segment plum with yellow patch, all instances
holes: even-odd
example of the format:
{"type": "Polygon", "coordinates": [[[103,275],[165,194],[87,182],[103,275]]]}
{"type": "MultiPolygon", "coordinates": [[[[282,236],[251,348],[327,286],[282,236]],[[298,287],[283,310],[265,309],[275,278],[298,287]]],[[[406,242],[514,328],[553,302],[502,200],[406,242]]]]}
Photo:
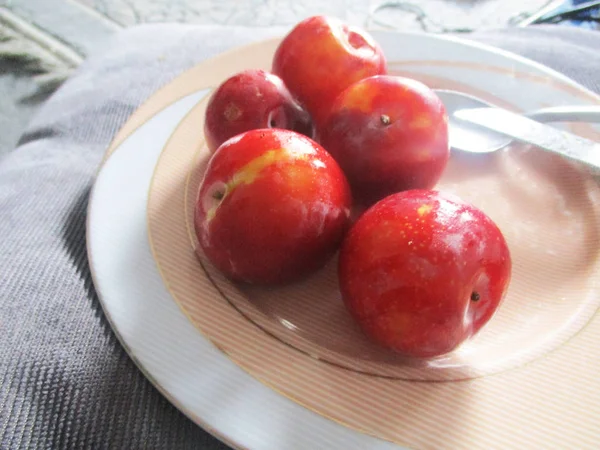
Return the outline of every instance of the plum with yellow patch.
{"type": "Polygon", "coordinates": [[[339,261],[339,281],[343,299],[349,311],[368,336],[383,346],[407,356],[422,358],[431,358],[451,352],[481,329],[490,319],[498,307],[509,285],[511,273],[511,256],[506,242],[498,226],[481,210],[454,197],[431,190],[409,190],[389,196],[368,209],[351,228],[342,245],[339,261]]]}
{"type": "Polygon", "coordinates": [[[338,94],[344,89],[359,80],[374,75],[387,73],[387,65],[383,51],[371,35],[364,30],[350,25],[334,17],[318,15],[306,19],[298,23],[284,38],[278,46],[274,55],[272,71],[281,77],[290,91],[311,114],[315,123],[319,123],[338,94]]]}
{"type": "Polygon", "coordinates": [[[443,104],[435,92],[420,82],[408,78],[389,75],[382,75],[368,78],[355,83],[342,92],[333,104],[324,125],[317,128],[317,139],[338,162],[346,174],[356,198],[366,204],[371,204],[393,193],[410,189],[429,189],[435,186],[447,165],[450,153],[448,138],[447,114],[443,104]]]}
{"type": "Polygon", "coordinates": [[[267,128],[278,128],[289,129],[312,137],[313,131],[310,116],[294,99],[280,78],[272,73],[258,69],[248,69],[233,75],[220,84],[211,96],[206,109],[204,127],[206,143],[212,153],[226,140],[240,133],[254,129],[267,128]]]}
{"type": "Polygon", "coordinates": [[[201,249],[209,260],[228,277],[234,280],[260,284],[279,284],[303,278],[324,265],[336,252],[349,225],[350,208],[352,203],[349,185],[337,163],[321,146],[309,138],[293,131],[277,129],[257,129],[240,134],[222,144],[210,159],[200,187],[195,210],[195,229],[201,249]]]}

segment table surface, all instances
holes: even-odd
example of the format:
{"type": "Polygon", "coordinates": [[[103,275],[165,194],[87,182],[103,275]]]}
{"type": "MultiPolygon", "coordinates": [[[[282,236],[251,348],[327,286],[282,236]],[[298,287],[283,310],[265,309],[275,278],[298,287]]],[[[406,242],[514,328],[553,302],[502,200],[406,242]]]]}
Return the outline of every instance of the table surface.
{"type": "Polygon", "coordinates": [[[401,29],[422,29],[422,23],[417,17],[420,9],[427,17],[424,22],[428,28],[435,28],[436,23],[448,28],[463,28],[478,29],[504,26],[511,20],[521,15],[534,12],[550,2],[547,0],[423,0],[401,1],[371,0],[332,0],[325,2],[318,0],[251,0],[245,1],[227,0],[76,0],[124,26],[130,26],[137,23],[170,21],[191,23],[258,26],[281,25],[290,25],[309,15],[326,14],[337,16],[357,25],[367,25],[371,10],[384,3],[397,5],[379,15],[395,27],[401,29]]]}

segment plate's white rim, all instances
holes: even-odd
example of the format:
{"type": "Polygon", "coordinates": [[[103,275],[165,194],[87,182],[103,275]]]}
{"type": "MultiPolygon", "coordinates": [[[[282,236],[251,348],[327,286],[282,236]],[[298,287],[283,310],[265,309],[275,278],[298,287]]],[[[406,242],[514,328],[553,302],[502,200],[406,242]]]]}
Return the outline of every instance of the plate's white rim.
{"type": "MultiPolygon", "coordinates": [[[[185,415],[226,444],[236,448],[244,448],[248,443],[238,442],[226,431],[212,426],[201,417],[184,407],[177,397],[164,387],[160,377],[156,377],[148,367],[147,355],[140,354],[136,355],[135,351],[128,345],[127,340],[121,333],[119,326],[112,315],[110,306],[105,300],[101,293],[102,289],[97,287],[98,296],[104,312],[118,339],[134,362],[142,372],[159,391],[185,415]]],[[[402,35],[421,38],[453,42],[462,46],[477,48],[495,55],[501,58],[512,60],[558,80],[595,99],[600,103],[600,96],[565,75],[546,66],[516,54],[485,44],[458,37],[423,34],[407,32],[381,31],[371,31],[377,38],[377,34],[387,34],[397,38],[402,35]]],[[[86,242],[91,273],[94,285],[98,287],[98,282],[94,268],[94,257],[90,242],[92,238],[90,231],[94,216],[93,212],[97,191],[97,184],[95,183],[90,193],[86,229],[86,242]]],[[[350,442],[358,443],[364,439],[371,441],[369,448],[398,448],[398,446],[358,432],[352,429],[343,427],[345,432],[355,436],[350,442]]],[[[333,422],[305,408],[281,395],[276,394],[283,402],[287,402],[289,408],[303,410],[314,416],[316,422],[333,422]]],[[[176,103],[197,93],[197,91],[175,99],[155,114],[154,118],[176,103]]],[[[111,156],[146,125],[146,121],[123,140],[119,146],[111,156]]],[[[213,353],[217,353],[227,360],[233,371],[240,368],[230,360],[215,347],[211,343],[213,353]]],[[[175,302],[171,301],[180,315],[181,322],[190,325],[188,320],[175,302]]],[[[242,376],[252,379],[253,384],[257,384],[267,389],[261,382],[244,372],[242,376]]],[[[101,176],[109,158],[107,158],[97,173],[97,177],[101,176]]],[[[202,341],[211,342],[196,331],[202,341]]],[[[237,48],[224,52],[224,54],[240,50],[237,48]]],[[[249,47],[254,44],[249,44],[242,47],[249,47]]],[[[351,448],[346,446],[342,448],[351,448]]]]}
{"type": "Polygon", "coordinates": [[[600,102],[600,95],[582,85],[564,74],[536,61],[512,52],[486,44],[464,38],[453,36],[430,34],[418,34],[409,32],[379,31],[373,31],[372,34],[383,34],[413,36],[419,35],[426,39],[430,39],[454,42],[454,43],[479,49],[507,59],[513,60],[547,74],[552,78],[557,79],[566,84],[591,97],[595,97],[596,101],[600,102]]]}

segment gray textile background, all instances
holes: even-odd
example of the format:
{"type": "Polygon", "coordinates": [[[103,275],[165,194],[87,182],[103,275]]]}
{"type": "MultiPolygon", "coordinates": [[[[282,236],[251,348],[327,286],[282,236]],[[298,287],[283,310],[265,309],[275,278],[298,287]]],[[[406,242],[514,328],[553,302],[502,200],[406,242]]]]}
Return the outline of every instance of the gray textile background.
{"type": "MultiPolygon", "coordinates": [[[[87,61],[79,70],[43,107],[20,141],[19,147],[0,158],[0,449],[223,449],[228,448],[188,420],[165,400],[140,373],[118,343],[103,314],[90,279],[85,243],[85,224],[88,193],[101,158],[113,135],[140,103],[159,87],[193,64],[233,46],[281,33],[278,29],[199,27],[176,25],[151,25],[131,29],[121,34],[102,51],[87,61]]],[[[600,34],[555,26],[473,34],[471,38],[517,52],[562,71],[592,89],[600,92],[600,34]]]]}

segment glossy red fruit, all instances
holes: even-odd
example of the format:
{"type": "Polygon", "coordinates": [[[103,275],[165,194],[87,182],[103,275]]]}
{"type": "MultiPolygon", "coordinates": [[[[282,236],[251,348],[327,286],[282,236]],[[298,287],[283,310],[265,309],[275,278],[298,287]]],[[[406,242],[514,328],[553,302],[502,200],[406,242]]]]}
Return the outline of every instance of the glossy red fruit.
{"type": "Polygon", "coordinates": [[[254,129],[265,128],[280,128],[293,130],[312,137],[312,123],[309,115],[293,98],[281,79],[275,75],[264,70],[250,69],[239,73],[225,80],[212,95],[207,106],[205,117],[205,138],[209,149],[212,153],[226,140],[240,133],[254,129]]]}
{"type": "Polygon", "coordinates": [[[447,115],[443,103],[433,91],[418,81],[402,77],[385,75],[367,78],[348,87],[334,102],[324,126],[317,129],[319,141],[336,159],[346,174],[356,197],[368,205],[393,193],[410,189],[429,189],[434,187],[447,165],[450,153],[449,149],[447,115]]]}
{"type": "Polygon", "coordinates": [[[338,19],[325,16],[313,16],[298,23],[282,41],[279,45],[274,56],[272,71],[281,77],[290,91],[307,109],[317,124],[325,114],[330,105],[340,92],[358,80],[374,75],[386,73],[386,61],[383,51],[373,38],[364,30],[347,24],[338,19]]]}
{"type": "Polygon", "coordinates": [[[225,142],[212,156],[200,187],[195,213],[195,228],[201,248],[212,263],[231,279],[262,284],[282,283],[302,278],[324,265],[337,250],[348,227],[351,202],[351,194],[346,178],[338,165],[322,147],[307,137],[291,131],[276,129],[260,129],[243,133],[225,142]]]}
{"type": "Polygon", "coordinates": [[[347,308],[367,335],[383,346],[408,356],[426,358],[442,355],[456,349],[460,344],[480,330],[491,318],[501,301],[509,284],[511,272],[511,260],[508,247],[500,230],[491,219],[480,210],[455,198],[439,192],[426,190],[411,190],[389,196],[368,209],[359,219],[348,233],[341,250],[339,264],[339,278],[342,295],[347,308]]]}

